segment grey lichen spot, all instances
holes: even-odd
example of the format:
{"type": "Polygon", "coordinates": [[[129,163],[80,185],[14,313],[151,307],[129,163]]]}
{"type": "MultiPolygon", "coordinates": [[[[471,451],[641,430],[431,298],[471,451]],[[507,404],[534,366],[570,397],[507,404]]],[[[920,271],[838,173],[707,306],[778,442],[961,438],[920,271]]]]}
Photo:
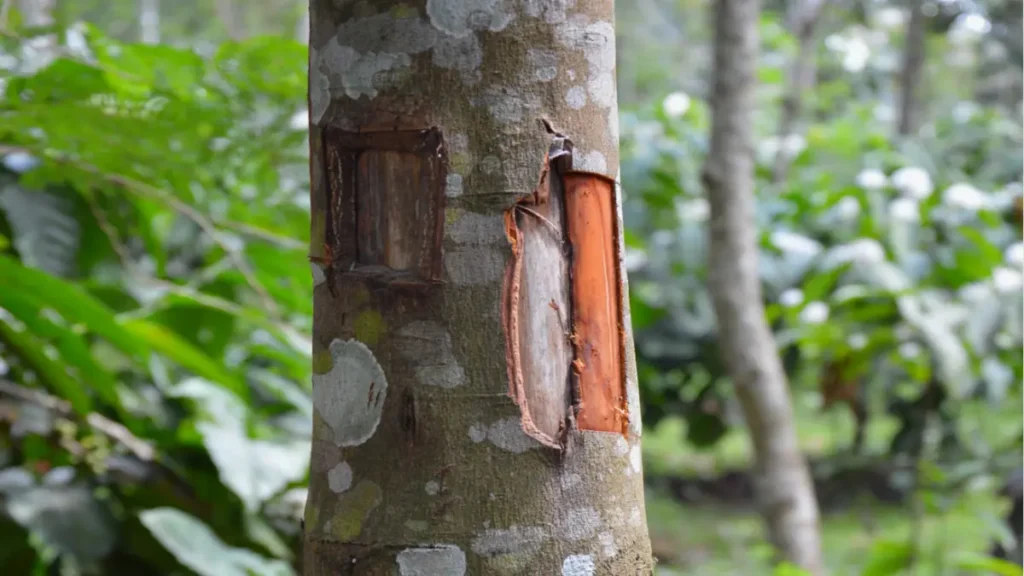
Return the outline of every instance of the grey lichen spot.
{"type": "Polygon", "coordinates": [[[643,525],[643,515],[639,507],[634,507],[630,514],[629,521],[630,525],[635,527],[643,525]]]}
{"type": "Polygon", "coordinates": [[[484,157],[480,163],[480,168],[482,172],[488,175],[494,175],[500,173],[501,167],[501,161],[497,156],[489,155],[484,157]]]}
{"type": "Polygon", "coordinates": [[[417,532],[421,532],[426,531],[429,526],[426,521],[418,520],[407,520],[404,524],[406,528],[412,531],[417,532]]]}
{"type": "Polygon", "coordinates": [[[548,537],[548,533],[543,527],[531,526],[524,527],[513,526],[506,529],[488,529],[478,535],[471,543],[471,548],[473,552],[481,556],[489,557],[507,554],[520,553],[529,554],[537,552],[548,537]]]}
{"type": "Polygon", "coordinates": [[[446,228],[446,236],[457,244],[478,246],[506,242],[503,221],[502,217],[485,215],[474,212],[455,209],[450,209],[450,223],[446,228]]]}
{"type": "Polygon", "coordinates": [[[475,423],[470,426],[468,433],[471,440],[475,443],[483,442],[487,437],[488,430],[486,426],[478,423],[475,423]]]}
{"type": "Polygon", "coordinates": [[[431,480],[426,483],[424,488],[426,493],[430,496],[436,496],[440,491],[440,486],[437,481],[431,480]]]}
{"type": "Polygon", "coordinates": [[[320,123],[330,103],[330,86],[329,79],[321,72],[319,64],[320,63],[318,51],[314,47],[310,46],[309,51],[310,72],[309,87],[310,109],[310,115],[311,123],[315,125],[320,123]]]}
{"type": "Polygon", "coordinates": [[[540,446],[538,442],[526,434],[523,430],[518,417],[512,417],[499,420],[489,427],[487,433],[487,439],[500,449],[515,453],[522,453],[540,446]]]}
{"type": "Polygon", "coordinates": [[[467,85],[473,85],[481,79],[480,67],[483,60],[483,53],[480,43],[475,34],[470,34],[463,37],[443,36],[434,48],[432,60],[434,64],[442,68],[459,71],[461,81],[467,85]]]}
{"type": "Polygon", "coordinates": [[[356,340],[343,341],[335,338],[329,347],[332,363],[330,371],[324,374],[313,374],[313,392],[314,406],[318,414],[331,428],[335,444],[339,446],[354,446],[362,444],[374,434],[379,423],[386,396],[387,382],[383,370],[368,347],[356,340]]]}
{"type": "Polygon", "coordinates": [[[347,491],[351,486],[353,478],[353,473],[350,466],[347,462],[341,461],[328,472],[328,484],[331,491],[337,494],[347,491]]]}
{"type": "Polygon", "coordinates": [[[454,249],[445,253],[444,259],[445,269],[449,282],[455,285],[483,285],[494,284],[502,278],[504,270],[504,260],[502,255],[497,249],[483,248],[465,248],[463,249],[454,249]]]}
{"type": "Polygon", "coordinates": [[[451,337],[442,325],[435,322],[416,321],[404,326],[395,333],[397,346],[402,356],[411,362],[414,366],[417,381],[425,385],[447,388],[453,388],[465,384],[467,380],[466,374],[454,356],[451,337]]]}
{"type": "Polygon", "coordinates": [[[613,147],[617,149],[619,145],[620,130],[619,123],[619,117],[617,107],[613,107],[608,111],[607,122],[608,122],[609,138],[613,147]]]}
{"type": "Polygon", "coordinates": [[[459,37],[465,36],[476,30],[487,30],[494,32],[503,30],[513,19],[514,15],[506,6],[506,0],[428,0],[426,10],[432,24],[436,28],[452,36],[459,37]]]}
{"type": "Polygon", "coordinates": [[[606,159],[602,153],[596,150],[593,150],[587,153],[579,155],[574,161],[574,169],[603,174],[607,172],[607,163],[606,159]]]}
{"type": "Polygon", "coordinates": [[[528,16],[536,18],[543,18],[546,23],[555,24],[563,22],[566,18],[566,12],[575,5],[576,0],[523,0],[523,6],[524,10],[528,16]]]}
{"type": "Polygon", "coordinates": [[[571,555],[565,558],[562,567],[562,576],[594,576],[596,567],[592,557],[589,555],[571,555]]]}
{"type": "Polygon", "coordinates": [[[594,508],[580,508],[570,510],[563,514],[559,520],[559,531],[562,537],[571,541],[578,541],[592,537],[598,530],[601,526],[601,521],[599,513],[594,508]]]}
{"type": "Polygon", "coordinates": [[[563,491],[568,491],[573,489],[582,483],[582,479],[580,475],[575,473],[565,473],[560,478],[560,486],[563,491]]]}
{"type": "Polygon", "coordinates": [[[599,106],[607,108],[614,104],[615,96],[615,43],[614,28],[611,23],[601,21],[588,24],[585,15],[575,15],[559,26],[558,38],[563,44],[572,49],[583,51],[588,64],[588,76],[587,85],[591,100],[599,106]]]}
{"type": "Polygon", "coordinates": [[[332,92],[338,92],[355,100],[364,95],[373,98],[378,94],[378,85],[373,82],[378,74],[399,67],[408,67],[411,63],[410,55],[402,53],[397,54],[372,52],[362,53],[348,46],[342,46],[331,40],[320,54],[320,64],[326,72],[332,92]]]}
{"type": "Polygon", "coordinates": [[[605,558],[610,558],[615,556],[618,552],[617,546],[615,542],[613,534],[610,532],[604,532],[598,535],[598,541],[601,546],[602,556],[605,558]]]}
{"type": "Polygon", "coordinates": [[[580,86],[572,86],[567,92],[565,98],[567,105],[574,110],[580,110],[586,105],[587,101],[586,90],[580,86]]]}
{"type": "Polygon", "coordinates": [[[467,566],[465,553],[458,546],[444,544],[427,547],[406,549],[398,553],[396,557],[400,576],[465,576],[467,566]]]}
{"type": "Polygon", "coordinates": [[[615,442],[615,453],[620,456],[625,456],[629,451],[629,444],[627,440],[621,436],[617,436],[615,442]]]}
{"type": "Polygon", "coordinates": [[[343,23],[337,28],[335,40],[342,45],[351,47],[360,52],[373,52],[395,54],[414,54],[424,52],[434,46],[438,39],[437,31],[426,22],[415,16],[397,17],[387,12],[364,18],[353,19],[343,23]]]}
{"type": "Polygon", "coordinates": [[[552,81],[557,75],[558,71],[557,69],[558,57],[556,52],[550,50],[536,49],[529,49],[527,52],[527,61],[529,69],[533,71],[533,80],[544,82],[552,81]]]}
{"type": "Polygon", "coordinates": [[[493,118],[503,125],[505,131],[516,128],[541,108],[540,97],[535,93],[523,93],[515,88],[506,88],[490,86],[482,96],[474,100],[473,105],[484,105],[493,118]]]}
{"type": "Polygon", "coordinates": [[[446,177],[446,183],[445,192],[446,196],[452,198],[461,196],[463,193],[463,177],[459,174],[448,174],[446,177]]]}
{"type": "Polygon", "coordinates": [[[315,262],[310,262],[311,269],[314,286],[314,288],[317,287],[326,282],[326,277],[325,273],[323,269],[319,264],[315,262]]]}
{"type": "Polygon", "coordinates": [[[454,133],[448,138],[446,143],[450,152],[456,154],[461,154],[469,152],[469,137],[464,133],[454,133]]]}

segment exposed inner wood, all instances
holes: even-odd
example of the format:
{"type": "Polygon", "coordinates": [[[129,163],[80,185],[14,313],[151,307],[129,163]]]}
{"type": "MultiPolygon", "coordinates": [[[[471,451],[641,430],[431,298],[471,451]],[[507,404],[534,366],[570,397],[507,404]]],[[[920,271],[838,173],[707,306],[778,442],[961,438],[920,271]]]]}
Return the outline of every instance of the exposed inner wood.
{"type": "Polygon", "coordinates": [[[617,216],[615,202],[614,181],[602,175],[583,172],[568,172],[564,177],[568,237],[572,248],[573,343],[575,347],[574,367],[578,375],[579,403],[576,414],[576,424],[582,430],[627,433],[628,416],[623,367],[623,343],[617,244],[617,216]]]}

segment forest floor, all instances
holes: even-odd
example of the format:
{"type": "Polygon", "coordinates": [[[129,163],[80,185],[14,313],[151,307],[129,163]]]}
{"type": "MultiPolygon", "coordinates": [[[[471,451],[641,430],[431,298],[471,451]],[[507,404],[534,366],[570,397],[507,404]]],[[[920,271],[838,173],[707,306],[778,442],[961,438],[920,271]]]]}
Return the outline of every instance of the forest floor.
{"type": "MultiPolygon", "coordinates": [[[[685,423],[679,419],[666,419],[644,434],[644,469],[648,480],[647,517],[660,576],[703,575],[771,575],[768,559],[771,551],[765,539],[760,519],[752,506],[749,470],[751,450],[742,430],[732,431],[711,449],[698,451],[685,442],[685,423]]],[[[823,510],[823,547],[831,573],[837,576],[863,575],[869,563],[881,561],[888,550],[916,540],[920,559],[916,574],[927,576],[954,573],[958,560],[969,554],[984,554],[1004,530],[1001,520],[1009,503],[996,496],[1000,486],[991,481],[968,482],[957,494],[933,495],[917,515],[912,499],[889,489],[884,455],[898,422],[879,416],[870,423],[866,436],[867,461],[841,474],[815,475],[823,510]]],[[[840,410],[822,414],[800,399],[796,403],[801,446],[818,472],[848,449],[853,433],[852,417],[840,410]]],[[[983,438],[988,446],[1003,446],[1020,432],[1019,397],[995,407],[981,401],[964,406],[959,421],[961,438],[983,438]]]]}

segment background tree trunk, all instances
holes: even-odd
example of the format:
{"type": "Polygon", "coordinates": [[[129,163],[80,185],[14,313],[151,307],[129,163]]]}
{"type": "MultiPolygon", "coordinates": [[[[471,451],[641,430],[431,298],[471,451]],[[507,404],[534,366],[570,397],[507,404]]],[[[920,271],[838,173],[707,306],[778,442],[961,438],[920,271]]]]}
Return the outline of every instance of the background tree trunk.
{"type": "Polygon", "coordinates": [[[523,2],[428,0],[366,4],[311,1],[310,94],[314,324],[314,440],[305,526],[305,574],[496,575],[650,575],[653,569],[644,506],[640,443],[641,425],[625,277],[617,185],[618,148],[613,1],[523,2]]]}
{"type": "Polygon", "coordinates": [[[782,367],[765,317],[759,281],[753,211],[753,140],[751,112],[754,108],[755,72],[758,59],[758,23],[760,3],[754,0],[720,0],[715,3],[714,77],[711,98],[713,120],[709,154],[703,174],[711,209],[709,229],[709,280],[720,333],[720,343],[754,444],[757,501],[767,522],[770,538],[784,558],[815,573],[823,573],[817,507],[810,475],[798,446],[790,398],[782,367]]]}
{"type": "Polygon", "coordinates": [[[140,41],[145,44],[160,44],[160,0],[139,0],[138,5],[139,31],[140,41]]]}
{"type": "Polygon", "coordinates": [[[923,0],[910,0],[909,5],[910,12],[904,42],[903,62],[900,77],[900,100],[898,114],[898,134],[905,136],[910,134],[916,130],[919,112],[916,94],[920,81],[925,59],[925,43],[926,19],[923,9],[923,0]]]}

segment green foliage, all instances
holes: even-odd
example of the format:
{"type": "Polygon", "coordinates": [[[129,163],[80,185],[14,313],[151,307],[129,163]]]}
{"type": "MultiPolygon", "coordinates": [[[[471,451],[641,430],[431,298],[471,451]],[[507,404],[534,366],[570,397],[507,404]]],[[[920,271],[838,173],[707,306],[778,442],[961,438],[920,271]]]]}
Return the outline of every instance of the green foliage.
{"type": "Polygon", "coordinates": [[[79,40],[50,63],[22,60],[8,74],[0,101],[0,234],[0,383],[6,432],[0,439],[1,528],[11,537],[11,562],[88,573],[175,573],[179,564],[199,574],[291,574],[308,463],[311,411],[308,396],[312,284],[304,251],[308,243],[308,181],[305,114],[305,46],[270,37],[225,44],[207,57],[185,48],[120,43],[89,26],[76,26],[67,32],[79,40]]]}

